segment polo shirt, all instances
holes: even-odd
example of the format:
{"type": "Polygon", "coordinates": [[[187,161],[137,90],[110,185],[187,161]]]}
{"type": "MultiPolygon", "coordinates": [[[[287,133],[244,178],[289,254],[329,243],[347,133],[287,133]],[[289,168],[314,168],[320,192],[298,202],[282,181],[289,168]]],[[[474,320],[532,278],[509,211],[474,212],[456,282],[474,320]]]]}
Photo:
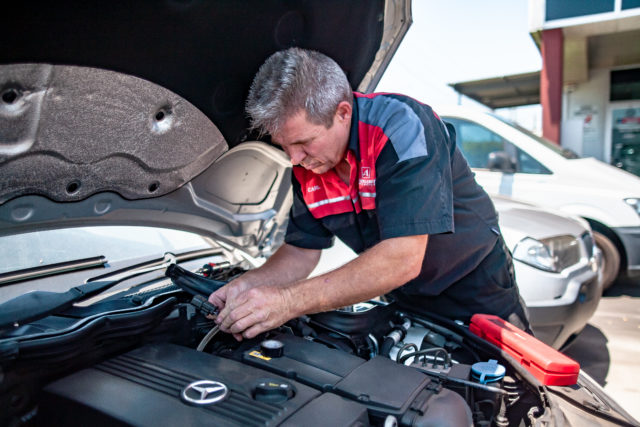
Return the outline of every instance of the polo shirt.
{"type": "Polygon", "coordinates": [[[294,198],[285,239],[287,243],[301,248],[320,249],[331,247],[335,235],[358,254],[385,239],[405,236],[429,234],[429,240],[419,276],[403,286],[403,292],[428,296],[439,295],[451,285],[474,270],[495,246],[500,234],[495,209],[489,197],[477,183],[455,142],[455,130],[444,123],[429,106],[403,95],[386,93],[364,94],[356,92],[346,158],[351,168],[349,184],[341,180],[333,169],[323,174],[317,174],[295,165],[292,176],[294,198]]]}

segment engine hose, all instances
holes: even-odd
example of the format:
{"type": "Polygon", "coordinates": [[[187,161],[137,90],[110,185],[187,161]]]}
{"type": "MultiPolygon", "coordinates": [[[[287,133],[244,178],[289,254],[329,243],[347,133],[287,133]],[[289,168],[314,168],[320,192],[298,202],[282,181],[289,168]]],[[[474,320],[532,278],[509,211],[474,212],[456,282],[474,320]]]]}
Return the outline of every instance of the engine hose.
{"type": "Polygon", "coordinates": [[[399,325],[395,328],[385,337],[380,353],[382,356],[389,357],[390,352],[393,347],[394,346],[404,339],[408,330],[409,330],[412,324],[410,319],[404,317],[402,325],[399,325]]]}
{"type": "Polygon", "coordinates": [[[371,358],[372,358],[378,355],[380,350],[379,345],[377,340],[373,334],[370,334],[367,336],[371,344],[371,354],[370,352],[371,358]]]}
{"type": "Polygon", "coordinates": [[[396,343],[395,341],[392,337],[388,336],[384,339],[380,352],[380,355],[387,357],[389,356],[391,350],[396,343]]]}
{"type": "Polygon", "coordinates": [[[202,352],[207,345],[211,340],[218,332],[220,328],[219,325],[216,325],[205,335],[199,344],[196,350],[200,352],[202,352]]]}

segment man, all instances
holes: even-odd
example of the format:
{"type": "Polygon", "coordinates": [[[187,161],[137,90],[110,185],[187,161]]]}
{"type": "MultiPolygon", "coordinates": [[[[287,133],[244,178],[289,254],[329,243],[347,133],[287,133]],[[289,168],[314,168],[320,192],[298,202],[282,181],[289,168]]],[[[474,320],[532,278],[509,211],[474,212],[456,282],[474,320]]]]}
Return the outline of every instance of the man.
{"type": "Polygon", "coordinates": [[[274,54],[263,64],[253,81],[246,106],[254,128],[271,135],[272,141],[282,147],[292,161],[294,198],[284,245],[261,267],[246,273],[211,295],[208,300],[222,309],[216,320],[223,331],[233,333],[236,339],[251,338],[301,315],[334,309],[370,299],[393,291],[399,302],[420,310],[466,321],[476,312],[496,314],[527,330],[527,315],[514,280],[510,255],[500,235],[496,212],[488,196],[478,185],[456,145],[452,127],[447,127],[428,106],[402,95],[353,93],[345,75],[333,60],[317,52],[292,48],[274,54]],[[357,258],[335,270],[314,278],[306,279],[318,262],[322,249],[332,246],[335,235],[359,254],[357,258]]]}

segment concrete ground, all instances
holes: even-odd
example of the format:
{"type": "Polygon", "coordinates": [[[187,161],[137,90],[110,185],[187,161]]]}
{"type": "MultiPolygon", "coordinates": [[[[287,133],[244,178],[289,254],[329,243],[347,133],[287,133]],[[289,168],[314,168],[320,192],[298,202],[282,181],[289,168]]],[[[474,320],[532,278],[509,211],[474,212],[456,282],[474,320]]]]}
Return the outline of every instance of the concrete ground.
{"type": "Polygon", "coordinates": [[[585,328],[572,344],[565,349],[564,353],[578,361],[582,369],[592,377],[625,409],[638,420],[640,420],[640,279],[628,280],[618,280],[603,296],[595,313],[585,328]]]}

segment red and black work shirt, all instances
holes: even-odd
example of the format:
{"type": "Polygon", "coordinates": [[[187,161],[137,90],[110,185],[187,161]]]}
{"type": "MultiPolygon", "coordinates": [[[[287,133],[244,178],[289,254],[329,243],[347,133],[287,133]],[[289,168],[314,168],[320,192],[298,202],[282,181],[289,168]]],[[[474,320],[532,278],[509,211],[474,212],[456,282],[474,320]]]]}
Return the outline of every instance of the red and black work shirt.
{"type": "Polygon", "coordinates": [[[447,127],[430,107],[408,97],[396,94],[355,94],[350,136],[346,158],[351,168],[349,184],[342,181],[334,170],[319,175],[298,166],[293,167],[294,202],[291,209],[286,242],[295,246],[314,249],[332,247],[334,235],[338,237],[359,254],[384,239],[413,235],[430,234],[421,274],[403,287],[403,291],[424,295],[438,295],[450,285],[474,270],[495,245],[499,234],[496,212],[489,197],[476,182],[465,160],[456,145],[452,127],[447,127]]]}

